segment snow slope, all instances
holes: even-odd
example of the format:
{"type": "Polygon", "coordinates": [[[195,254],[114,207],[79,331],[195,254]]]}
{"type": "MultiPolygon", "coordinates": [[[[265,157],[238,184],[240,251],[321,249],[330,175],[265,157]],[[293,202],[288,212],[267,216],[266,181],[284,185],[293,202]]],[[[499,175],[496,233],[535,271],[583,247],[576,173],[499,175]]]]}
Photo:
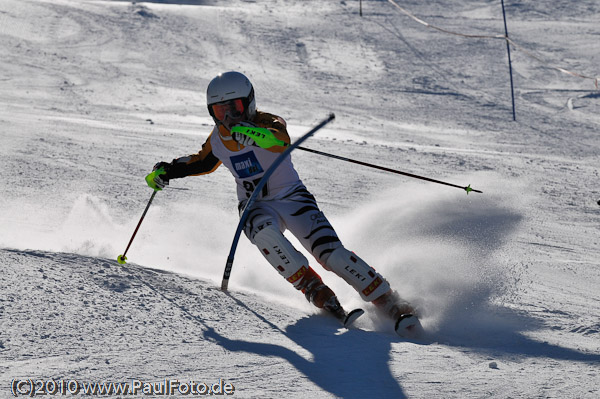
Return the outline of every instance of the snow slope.
{"type": "MultiPolygon", "coordinates": [[[[222,379],[236,386],[234,397],[507,397],[597,398],[600,371],[599,232],[600,97],[593,81],[564,74],[547,66],[561,67],[588,76],[597,76],[600,63],[597,20],[600,7],[596,1],[506,2],[510,38],[546,61],[546,65],[513,48],[517,122],[512,121],[505,43],[500,40],[476,40],[442,34],[417,23],[385,1],[364,1],[362,19],[355,1],[159,1],[139,3],[89,0],[0,0],[0,164],[4,172],[0,204],[0,397],[9,397],[11,380],[21,378],[119,382],[133,379],[154,382],[172,378],[212,383],[222,379]],[[408,299],[420,307],[428,334],[419,343],[402,340],[350,288],[330,273],[321,273],[347,307],[363,306],[368,311],[351,331],[339,329],[335,321],[318,313],[284,282],[245,239],[240,243],[228,294],[217,290],[237,220],[233,181],[224,167],[210,175],[176,181],[156,197],[122,267],[114,261],[124,249],[151,194],[142,178],[155,163],[197,151],[210,131],[212,122],[206,111],[204,89],[212,77],[223,70],[241,70],[254,81],[259,108],[284,116],[295,138],[333,111],[338,118],[305,146],[482,190],[482,195],[393,175],[298,151],[292,159],[346,245],[371,263],[408,299]]],[[[397,3],[433,25],[470,34],[503,34],[500,2],[437,0],[429,2],[401,1],[397,3]]]]}

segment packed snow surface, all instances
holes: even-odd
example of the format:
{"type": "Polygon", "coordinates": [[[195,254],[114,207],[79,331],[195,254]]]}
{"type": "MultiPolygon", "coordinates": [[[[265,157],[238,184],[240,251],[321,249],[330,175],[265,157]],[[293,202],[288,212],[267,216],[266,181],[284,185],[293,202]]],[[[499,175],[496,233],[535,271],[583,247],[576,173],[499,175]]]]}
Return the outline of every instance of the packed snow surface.
{"type": "MultiPolygon", "coordinates": [[[[600,74],[600,4],[596,1],[505,1],[509,35],[521,47],[511,48],[517,120],[513,122],[506,41],[453,36],[417,23],[387,1],[363,1],[361,18],[358,1],[202,1],[0,0],[0,163],[3,173],[0,203],[0,397],[10,397],[17,381],[156,382],[171,380],[232,384],[234,397],[455,398],[600,398],[600,227],[600,95],[592,78],[600,74]],[[419,307],[426,333],[418,342],[396,337],[391,321],[379,318],[343,280],[313,264],[348,309],[363,307],[367,312],[350,331],[311,307],[266,261],[243,236],[237,252],[228,293],[218,289],[238,218],[234,182],[224,166],[209,175],[176,180],[156,196],[122,266],[115,262],[126,246],[152,193],[143,180],[155,163],[197,152],[213,127],[206,108],[205,89],[212,76],[231,69],[247,74],[255,86],[258,108],[286,118],[292,138],[299,137],[333,111],[337,118],[307,142],[305,147],[481,190],[480,194],[400,176],[301,151],[293,152],[294,165],[347,246],[373,265],[403,297],[419,307]],[[560,67],[582,76],[559,72],[560,67]]],[[[504,35],[501,1],[395,1],[428,24],[470,35],[504,35]]]]}

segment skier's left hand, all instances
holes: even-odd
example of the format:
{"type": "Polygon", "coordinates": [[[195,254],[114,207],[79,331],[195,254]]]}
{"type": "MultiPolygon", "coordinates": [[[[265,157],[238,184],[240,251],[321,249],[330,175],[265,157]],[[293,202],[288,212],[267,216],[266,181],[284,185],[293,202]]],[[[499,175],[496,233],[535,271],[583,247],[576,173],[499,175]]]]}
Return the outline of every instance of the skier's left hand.
{"type": "MultiPolygon", "coordinates": [[[[244,145],[245,146],[257,146],[255,140],[248,136],[242,133],[238,132],[234,132],[232,135],[234,140],[240,144],[244,145]]],[[[236,125],[237,126],[251,127],[255,127],[257,126],[249,122],[242,122],[236,125]]]]}

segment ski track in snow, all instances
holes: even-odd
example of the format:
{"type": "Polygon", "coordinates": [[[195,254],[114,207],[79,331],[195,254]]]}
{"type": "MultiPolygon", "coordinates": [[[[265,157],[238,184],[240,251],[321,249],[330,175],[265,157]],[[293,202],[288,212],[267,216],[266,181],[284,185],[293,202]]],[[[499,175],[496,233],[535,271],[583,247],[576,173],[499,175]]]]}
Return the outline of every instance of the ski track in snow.
{"type": "MultiPolygon", "coordinates": [[[[518,122],[512,122],[504,43],[449,37],[415,24],[384,1],[365,1],[362,19],[354,2],[284,2],[158,1],[154,2],[7,0],[0,3],[0,154],[4,182],[0,199],[0,396],[8,398],[12,378],[159,381],[169,378],[215,382],[221,377],[236,387],[235,397],[557,397],[594,398],[599,396],[600,280],[598,165],[599,97],[592,83],[545,68],[519,51],[513,52],[518,122]],[[158,194],[128,254],[130,263],[121,267],[114,260],[124,249],[151,194],[142,179],[154,163],[197,151],[213,125],[205,109],[204,87],[217,72],[239,68],[254,81],[259,107],[286,117],[292,137],[297,137],[332,110],[337,119],[305,146],[482,190],[481,195],[400,177],[297,151],[293,162],[345,244],[376,267],[404,297],[419,307],[428,334],[416,343],[395,337],[390,321],[380,319],[342,280],[325,271],[319,272],[349,310],[360,305],[368,311],[353,330],[342,330],[333,319],[318,313],[276,273],[245,239],[239,244],[228,294],[218,289],[237,220],[233,181],[224,167],[210,175],[171,182],[183,190],[166,190],[158,194]]],[[[598,64],[596,3],[590,0],[574,3],[561,0],[550,5],[539,2],[506,4],[510,37],[552,63],[591,75],[598,64]]],[[[483,1],[437,0],[429,3],[406,2],[402,5],[432,24],[467,32],[502,33],[500,7],[483,1]]]]}

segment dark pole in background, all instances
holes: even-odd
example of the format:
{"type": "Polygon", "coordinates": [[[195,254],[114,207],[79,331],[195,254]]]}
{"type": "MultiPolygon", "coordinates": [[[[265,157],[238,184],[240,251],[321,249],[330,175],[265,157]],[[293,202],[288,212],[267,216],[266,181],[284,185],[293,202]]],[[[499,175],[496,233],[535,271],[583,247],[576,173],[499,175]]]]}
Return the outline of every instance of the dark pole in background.
{"type": "Polygon", "coordinates": [[[510,45],[508,39],[508,34],[505,11],[504,0],[501,0],[505,31],[507,51],[508,55],[509,70],[510,76],[511,91],[512,105],[513,121],[517,121],[516,120],[515,101],[513,80],[512,67],[510,52],[510,45]]]}

